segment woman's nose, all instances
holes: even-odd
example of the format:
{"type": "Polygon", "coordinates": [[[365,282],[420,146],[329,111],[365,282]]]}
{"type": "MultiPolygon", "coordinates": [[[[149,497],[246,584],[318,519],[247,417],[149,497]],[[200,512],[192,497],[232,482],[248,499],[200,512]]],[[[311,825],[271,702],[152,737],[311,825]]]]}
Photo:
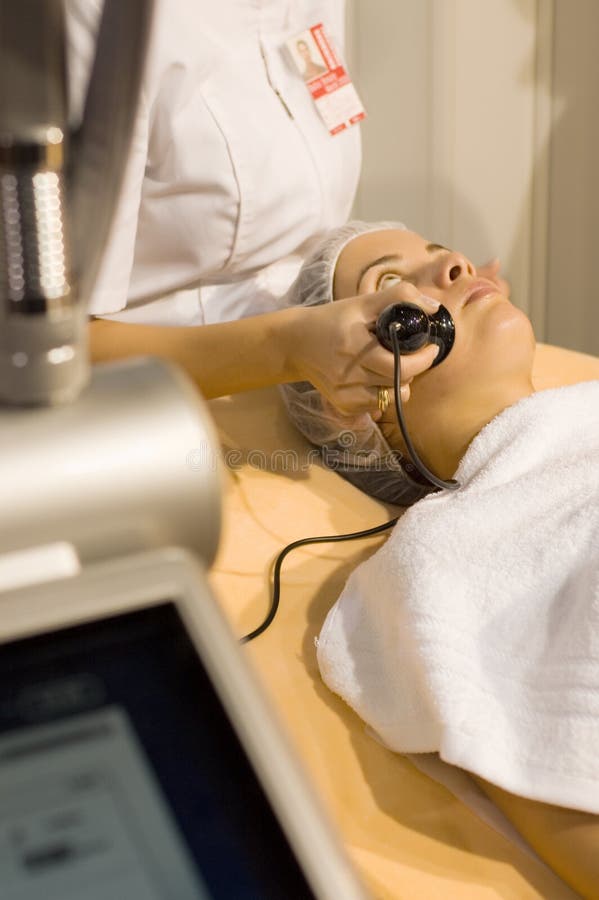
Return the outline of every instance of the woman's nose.
{"type": "Polygon", "coordinates": [[[451,284],[461,279],[465,276],[472,277],[476,274],[475,266],[463,255],[457,252],[451,251],[440,258],[437,264],[437,270],[435,278],[439,287],[445,288],[451,286],[451,284]]]}

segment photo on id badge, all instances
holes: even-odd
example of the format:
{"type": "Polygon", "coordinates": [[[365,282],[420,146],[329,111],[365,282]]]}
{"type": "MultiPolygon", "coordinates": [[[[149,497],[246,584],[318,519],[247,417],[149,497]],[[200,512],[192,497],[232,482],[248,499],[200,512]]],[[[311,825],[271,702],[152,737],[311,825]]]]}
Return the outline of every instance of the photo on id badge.
{"type": "Polygon", "coordinates": [[[306,30],[296,36],[291,44],[290,49],[294,57],[295,62],[301,74],[304,81],[308,82],[325,74],[328,70],[319,48],[310,30],[306,30]]]}

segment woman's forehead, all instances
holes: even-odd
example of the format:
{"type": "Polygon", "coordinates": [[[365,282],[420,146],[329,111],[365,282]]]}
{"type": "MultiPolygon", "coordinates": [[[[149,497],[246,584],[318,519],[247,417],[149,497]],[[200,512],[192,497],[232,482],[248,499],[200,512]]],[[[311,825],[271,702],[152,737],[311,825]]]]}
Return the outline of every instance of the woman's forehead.
{"type": "Polygon", "coordinates": [[[395,252],[399,255],[425,251],[427,242],[422,236],[415,232],[403,229],[386,229],[384,230],[370,232],[360,235],[350,242],[344,250],[353,251],[355,255],[360,255],[367,261],[366,257],[376,258],[380,255],[379,250],[386,253],[395,252]]]}

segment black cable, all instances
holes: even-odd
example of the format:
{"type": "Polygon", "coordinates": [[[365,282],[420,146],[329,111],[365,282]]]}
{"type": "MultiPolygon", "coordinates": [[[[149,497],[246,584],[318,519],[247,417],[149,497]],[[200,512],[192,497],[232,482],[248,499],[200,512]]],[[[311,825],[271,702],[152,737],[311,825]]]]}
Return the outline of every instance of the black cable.
{"type": "MultiPolygon", "coordinates": [[[[386,522],[370,529],[348,534],[313,537],[296,540],[285,547],[278,555],[275,561],[273,573],[273,590],[269,611],[260,625],[240,639],[240,643],[248,643],[266,630],[274,619],[278,609],[280,597],[280,574],[283,561],[290,551],[298,547],[310,544],[336,542],[363,538],[377,534],[394,526],[398,520],[398,516],[386,522]]],[[[431,484],[442,489],[453,491],[459,488],[460,484],[456,480],[445,481],[434,475],[420,459],[408,433],[401,402],[401,355],[397,327],[391,327],[389,331],[394,353],[394,371],[395,405],[398,421],[408,452],[415,467],[431,484]]]]}
{"type": "Polygon", "coordinates": [[[427,468],[420,458],[409,436],[403,413],[401,401],[401,353],[399,345],[398,329],[397,325],[389,327],[389,335],[393,346],[394,358],[394,378],[395,406],[397,418],[406,447],[414,465],[421,475],[433,485],[444,490],[455,491],[460,487],[460,483],[453,479],[446,481],[439,478],[427,468]]]}
{"type": "Polygon", "coordinates": [[[280,574],[283,561],[290,551],[303,545],[315,543],[335,542],[363,538],[371,536],[393,527],[398,520],[398,516],[380,525],[365,530],[348,534],[313,537],[296,540],[285,547],[279,554],[276,559],[273,572],[273,589],[271,603],[268,614],[260,625],[240,639],[240,643],[246,643],[252,640],[266,630],[273,620],[278,609],[280,594],[280,574]]]}

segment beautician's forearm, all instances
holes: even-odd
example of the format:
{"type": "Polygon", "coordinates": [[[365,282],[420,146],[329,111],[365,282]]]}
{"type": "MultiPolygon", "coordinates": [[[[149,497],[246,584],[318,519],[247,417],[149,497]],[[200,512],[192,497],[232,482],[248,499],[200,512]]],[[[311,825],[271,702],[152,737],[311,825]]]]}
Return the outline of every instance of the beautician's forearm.
{"type": "Polygon", "coordinates": [[[177,327],[134,324],[98,319],[90,322],[90,347],[92,362],[99,362],[146,355],[159,357],[173,362],[182,367],[198,386],[205,397],[210,398],[285,382],[300,377],[290,362],[289,343],[297,329],[296,321],[299,310],[289,309],[236,321],[196,327],[177,327]]]}
{"type": "MultiPolygon", "coordinates": [[[[394,385],[393,355],[379,343],[373,332],[379,313],[389,305],[398,302],[430,302],[407,282],[397,282],[380,291],[321,305],[292,307],[266,314],[214,325],[176,327],[130,324],[97,319],[90,324],[91,355],[94,362],[143,355],[158,356],[178,364],[189,374],[207,398],[293,381],[307,381],[313,384],[333,406],[345,416],[368,412],[378,414],[379,387],[394,385]]],[[[429,345],[408,356],[401,365],[404,384],[433,364],[439,347],[429,345]]]]}

